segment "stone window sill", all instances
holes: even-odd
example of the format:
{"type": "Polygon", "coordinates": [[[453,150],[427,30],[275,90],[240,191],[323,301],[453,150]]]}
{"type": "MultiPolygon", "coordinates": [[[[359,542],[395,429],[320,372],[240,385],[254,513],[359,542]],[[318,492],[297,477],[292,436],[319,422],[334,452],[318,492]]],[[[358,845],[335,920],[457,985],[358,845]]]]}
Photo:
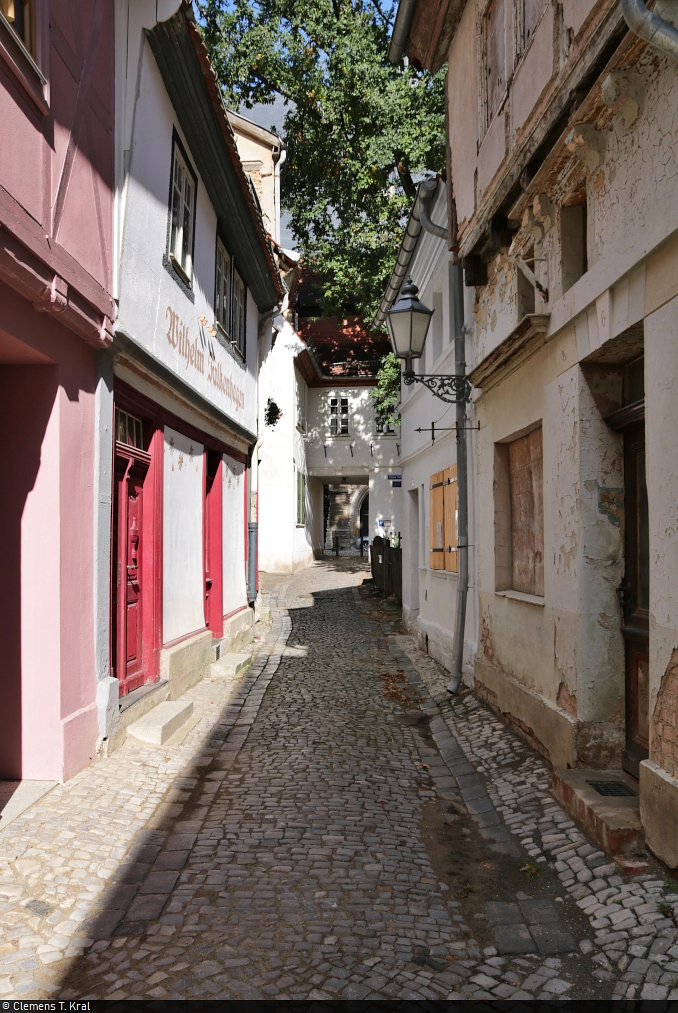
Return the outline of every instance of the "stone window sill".
{"type": "Polygon", "coordinates": [[[496,595],[514,600],[523,602],[538,606],[544,607],[545,603],[545,598],[542,596],[538,596],[512,590],[503,590],[499,591],[494,591],[496,595]]]}

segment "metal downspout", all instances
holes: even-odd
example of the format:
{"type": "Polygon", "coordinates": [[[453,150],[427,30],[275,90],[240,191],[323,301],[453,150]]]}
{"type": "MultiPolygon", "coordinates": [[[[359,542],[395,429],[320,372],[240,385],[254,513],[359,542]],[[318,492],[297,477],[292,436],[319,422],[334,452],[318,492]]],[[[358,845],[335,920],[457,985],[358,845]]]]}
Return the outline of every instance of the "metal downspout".
{"type": "Polygon", "coordinates": [[[426,180],[420,183],[418,191],[419,216],[421,224],[425,231],[441,239],[448,240],[448,230],[447,226],[440,226],[433,223],[430,217],[433,203],[438,187],[438,179],[433,180],[426,180]]]}
{"type": "MultiPolygon", "coordinates": [[[[457,600],[450,680],[447,688],[449,693],[456,694],[462,682],[465,623],[469,582],[468,539],[468,460],[466,430],[467,421],[466,402],[456,402],[458,519],[458,567],[457,600]]],[[[464,304],[463,272],[456,247],[456,213],[453,199],[452,204],[454,217],[452,232],[455,245],[450,266],[451,310],[450,329],[454,333],[455,351],[455,375],[462,376],[466,374],[465,351],[464,304]]],[[[430,180],[420,183],[418,197],[421,226],[428,232],[442,239],[448,239],[448,228],[437,225],[431,221],[430,212],[439,181],[430,180]]]]}
{"type": "MultiPolygon", "coordinates": [[[[453,661],[447,690],[454,695],[458,692],[463,676],[463,659],[465,624],[469,579],[468,544],[468,463],[466,429],[466,402],[456,402],[458,511],[458,567],[457,602],[453,646],[453,661]]],[[[456,251],[449,269],[453,298],[450,324],[454,329],[455,339],[455,375],[466,374],[465,350],[463,270],[456,251]]]]}
{"type": "Polygon", "coordinates": [[[627,25],[633,32],[648,43],[678,62],[678,31],[675,27],[655,13],[648,10],[643,0],[622,0],[622,14],[627,25]]]}

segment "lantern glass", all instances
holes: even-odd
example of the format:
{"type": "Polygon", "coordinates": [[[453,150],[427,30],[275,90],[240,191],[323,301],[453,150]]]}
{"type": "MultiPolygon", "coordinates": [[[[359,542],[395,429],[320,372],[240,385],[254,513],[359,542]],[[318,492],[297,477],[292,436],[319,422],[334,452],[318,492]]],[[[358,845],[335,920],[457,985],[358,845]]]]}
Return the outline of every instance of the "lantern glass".
{"type": "Polygon", "coordinates": [[[387,315],[388,326],[393,350],[396,356],[408,360],[421,357],[433,311],[429,309],[419,300],[417,287],[409,277],[399,298],[387,315]]]}

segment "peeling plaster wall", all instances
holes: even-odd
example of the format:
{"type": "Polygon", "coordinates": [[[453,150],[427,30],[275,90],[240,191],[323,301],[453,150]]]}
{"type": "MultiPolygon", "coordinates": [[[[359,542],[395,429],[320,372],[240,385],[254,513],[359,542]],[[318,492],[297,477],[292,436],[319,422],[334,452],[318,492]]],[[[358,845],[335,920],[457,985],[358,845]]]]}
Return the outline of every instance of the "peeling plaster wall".
{"type": "MultiPolygon", "coordinates": [[[[653,718],[651,725],[650,758],[659,761],[660,745],[653,740],[656,723],[664,720],[657,705],[660,687],[671,665],[673,652],[678,646],[678,596],[676,590],[676,575],[678,571],[678,443],[675,424],[678,387],[678,296],[646,318],[645,364],[647,389],[652,391],[652,397],[646,399],[647,476],[649,495],[650,555],[650,714],[653,718]]],[[[678,762],[678,745],[673,756],[678,762]]]]}
{"type": "MultiPolygon", "coordinates": [[[[623,571],[623,532],[621,510],[623,479],[622,437],[604,423],[577,360],[577,342],[574,328],[568,327],[518,370],[476,402],[481,426],[478,444],[479,528],[479,679],[487,681],[487,665],[547,701],[549,718],[576,719],[577,755],[579,761],[602,768],[618,762],[622,745],[624,710],[624,660],[619,608],[615,592],[623,571]],[[544,477],[544,599],[521,600],[495,592],[494,515],[494,446],[541,422],[543,431],[544,477]]],[[[549,753],[549,742],[539,742],[540,729],[531,729],[531,737],[549,753]]],[[[519,724],[522,709],[518,702],[513,716],[519,724]]],[[[544,734],[552,734],[547,721],[544,734]]]]}
{"type": "Polygon", "coordinates": [[[640,87],[642,112],[631,126],[627,127],[621,115],[613,115],[610,129],[605,130],[606,149],[604,166],[589,178],[588,187],[589,205],[594,211],[589,239],[589,262],[594,263],[601,257],[617,259],[636,247],[640,234],[647,249],[652,239],[658,242],[678,227],[678,203],[675,198],[678,173],[678,66],[648,46],[633,73],[640,87]]]}

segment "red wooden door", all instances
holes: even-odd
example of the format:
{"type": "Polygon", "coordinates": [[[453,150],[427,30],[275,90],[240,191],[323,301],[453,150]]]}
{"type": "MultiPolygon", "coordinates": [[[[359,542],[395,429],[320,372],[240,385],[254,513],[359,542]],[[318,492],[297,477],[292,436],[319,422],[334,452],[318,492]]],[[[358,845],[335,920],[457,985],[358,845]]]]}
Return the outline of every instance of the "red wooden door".
{"type": "Polygon", "coordinates": [[[120,683],[119,692],[123,697],[144,683],[144,671],[142,642],[142,601],[143,579],[142,557],[143,509],[143,488],[147,466],[133,459],[117,456],[116,461],[116,504],[114,557],[116,564],[115,595],[115,623],[114,672],[120,683]]]}
{"type": "Polygon", "coordinates": [[[222,546],[223,540],[222,517],[222,460],[220,452],[207,451],[205,457],[204,551],[205,585],[205,621],[214,638],[220,638],[223,634],[223,575],[222,546]]]}

